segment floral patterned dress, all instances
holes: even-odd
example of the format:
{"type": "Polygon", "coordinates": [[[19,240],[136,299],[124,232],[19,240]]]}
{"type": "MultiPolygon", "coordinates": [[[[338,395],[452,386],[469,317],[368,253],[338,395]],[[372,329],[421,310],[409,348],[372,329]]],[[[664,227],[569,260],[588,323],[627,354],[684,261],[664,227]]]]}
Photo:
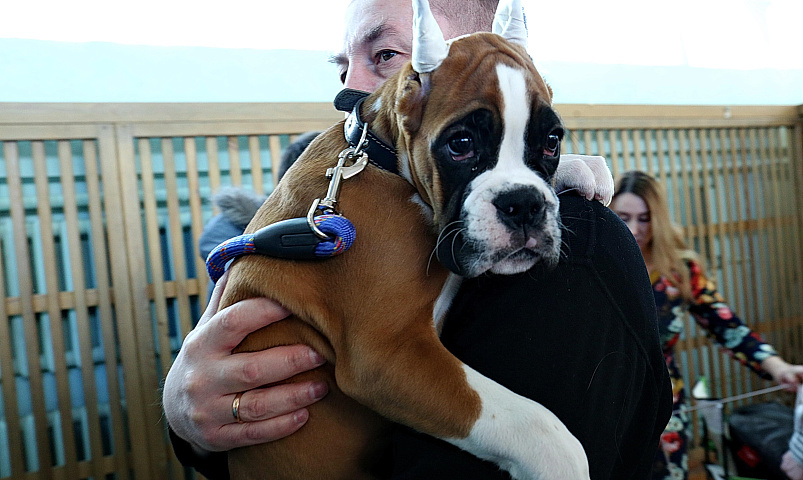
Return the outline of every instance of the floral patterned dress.
{"type": "Polygon", "coordinates": [[[688,478],[688,466],[687,443],[690,432],[690,417],[681,407],[687,404],[684,383],[675,360],[674,349],[684,327],[684,318],[686,309],[701,327],[734,358],[764,378],[770,378],[760,367],[761,362],[770,356],[777,355],[776,351],[747,326],[730,308],[718,292],[714,283],[705,277],[699,264],[687,260],[694,302],[690,303],[684,300],[679,289],[674,286],[672,277],[665,276],[658,272],[650,272],[656,302],[660,340],[673,388],[673,414],[661,438],[661,446],[656,456],[653,471],[653,480],[663,479],[682,480],[688,478]]]}

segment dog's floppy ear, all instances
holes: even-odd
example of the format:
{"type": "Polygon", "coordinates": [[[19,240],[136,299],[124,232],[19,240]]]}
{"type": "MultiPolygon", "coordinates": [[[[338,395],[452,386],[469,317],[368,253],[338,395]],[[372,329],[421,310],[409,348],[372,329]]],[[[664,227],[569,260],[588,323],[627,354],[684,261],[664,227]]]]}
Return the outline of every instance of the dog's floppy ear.
{"type": "Polygon", "coordinates": [[[409,73],[401,79],[396,98],[396,110],[402,120],[402,124],[407,133],[410,134],[417,132],[421,124],[425,105],[429,88],[429,74],[420,74],[411,69],[409,73]]]}

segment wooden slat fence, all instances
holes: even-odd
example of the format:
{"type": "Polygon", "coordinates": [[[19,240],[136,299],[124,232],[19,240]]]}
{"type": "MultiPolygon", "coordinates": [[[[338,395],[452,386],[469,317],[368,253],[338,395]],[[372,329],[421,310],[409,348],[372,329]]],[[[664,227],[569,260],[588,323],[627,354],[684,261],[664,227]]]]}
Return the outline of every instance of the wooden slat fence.
{"type": "MultiPolygon", "coordinates": [[[[207,281],[196,243],[204,224],[214,213],[208,199],[220,186],[243,185],[262,195],[271,191],[279,155],[298,133],[325,128],[343,117],[326,104],[0,104],[0,300],[0,470],[0,478],[176,478],[185,476],[169,448],[160,414],[158,387],[186,334],[205,306],[207,281]]],[[[803,252],[803,138],[798,107],[681,107],[558,105],[569,131],[565,151],[606,155],[615,174],[634,167],[652,172],[667,185],[675,218],[685,227],[688,238],[705,259],[727,299],[752,326],[767,336],[790,361],[803,362],[803,267],[800,259],[803,252]]],[[[681,358],[689,380],[704,375],[714,380],[715,395],[725,396],[757,389],[764,384],[721,356],[691,324],[681,346],[681,358]]]]}
{"type": "MultiPolygon", "coordinates": [[[[633,169],[645,170],[660,179],[666,188],[674,218],[684,227],[688,241],[701,255],[726,299],[749,325],[760,332],[790,360],[801,362],[801,324],[803,320],[803,268],[801,238],[803,195],[800,124],[794,108],[655,107],[648,109],[618,106],[617,111],[608,112],[606,107],[585,107],[564,115],[571,132],[567,143],[574,153],[597,153],[607,156],[614,175],[633,169]]],[[[766,386],[754,375],[736,365],[709,342],[700,328],[691,321],[680,349],[686,379],[705,377],[713,379],[714,397],[725,397],[766,386]]]]}
{"type": "Polygon", "coordinates": [[[0,304],[0,373],[3,395],[0,405],[0,478],[183,478],[166,440],[159,407],[159,386],[183,338],[205,306],[206,276],[196,243],[202,227],[214,212],[207,200],[221,185],[247,185],[260,194],[272,190],[273,174],[281,151],[298,132],[326,128],[343,116],[328,106],[303,104],[239,105],[94,105],[0,104],[0,288],[4,292],[0,304]]]}

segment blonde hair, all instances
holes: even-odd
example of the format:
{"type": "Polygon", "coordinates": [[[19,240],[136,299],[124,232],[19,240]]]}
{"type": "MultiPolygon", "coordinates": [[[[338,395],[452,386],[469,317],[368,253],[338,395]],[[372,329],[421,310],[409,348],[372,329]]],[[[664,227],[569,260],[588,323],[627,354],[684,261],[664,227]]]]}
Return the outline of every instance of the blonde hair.
{"type": "Polygon", "coordinates": [[[630,171],[623,174],[617,181],[614,198],[623,193],[632,193],[643,199],[649,209],[652,232],[652,240],[648,246],[650,250],[653,269],[666,276],[669,281],[673,282],[687,300],[692,300],[692,291],[688,266],[686,262],[690,260],[700,263],[699,255],[688,247],[684,239],[682,229],[672,221],[665,192],[661,184],[648,174],[640,171],[630,171]]]}

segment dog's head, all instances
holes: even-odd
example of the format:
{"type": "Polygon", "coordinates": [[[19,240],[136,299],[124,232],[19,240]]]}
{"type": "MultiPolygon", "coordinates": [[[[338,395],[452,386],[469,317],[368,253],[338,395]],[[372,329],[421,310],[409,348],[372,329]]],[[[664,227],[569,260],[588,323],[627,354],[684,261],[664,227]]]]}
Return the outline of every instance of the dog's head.
{"type": "Polygon", "coordinates": [[[413,62],[378,91],[380,108],[393,109],[396,126],[395,130],[403,174],[416,186],[423,200],[431,207],[438,235],[437,258],[452,271],[464,276],[475,276],[487,271],[508,274],[525,271],[540,261],[554,266],[561,252],[557,196],[549,184],[558,164],[563,129],[560,118],[551,107],[551,91],[539,74],[522,44],[526,39],[521,11],[517,1],[501,0],[493,33],[477,33],[445,42],[425,0],[414,0],[415,24],[421,35],[413,44],[413,62]]]}

